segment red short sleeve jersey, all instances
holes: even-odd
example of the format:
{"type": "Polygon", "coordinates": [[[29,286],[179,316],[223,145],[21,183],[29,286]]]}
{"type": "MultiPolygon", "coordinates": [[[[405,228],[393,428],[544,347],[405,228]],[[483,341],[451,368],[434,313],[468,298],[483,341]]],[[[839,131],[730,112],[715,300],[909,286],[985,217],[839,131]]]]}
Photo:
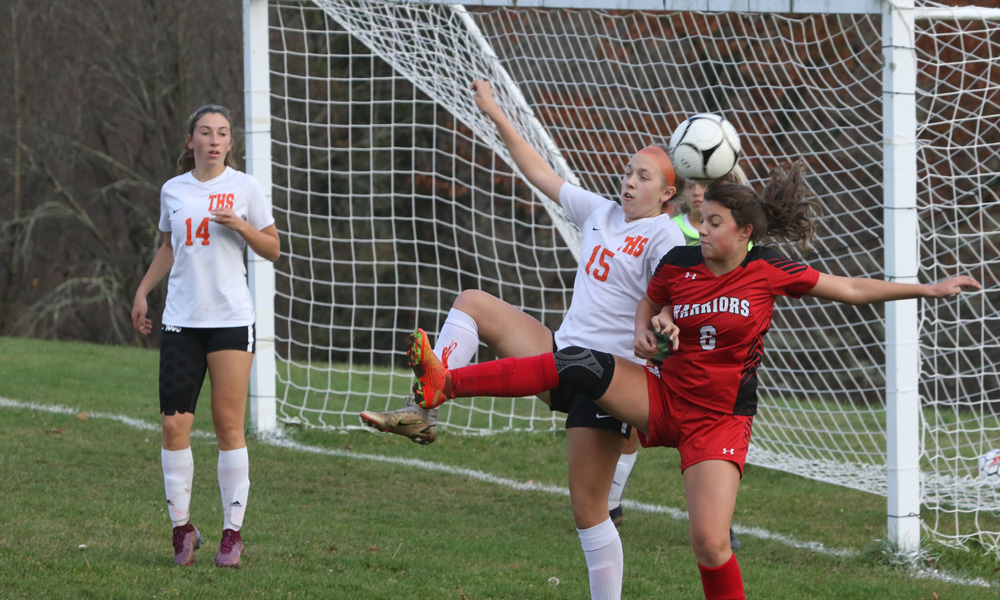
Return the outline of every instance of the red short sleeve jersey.
{"type": "Polygon", "coordinates": [[[661,369],[663,383],[676,394],[694,403],[729,414],[754,415],[757,408],[757,371],[763,356],[763,339],[771,324],[775,296],[783,295],[798,298],[812,289],[818,280],[819,272],[805,265],[786,259],[770,248],[755,245],[741,265],[731,272],[717,278],[705,267],[700,246],[674,248],[662,258],[647,288],[647,296],[656,303],[672,306],[674,321],[680,329],[679,348],[664,363],[661,369]]]}

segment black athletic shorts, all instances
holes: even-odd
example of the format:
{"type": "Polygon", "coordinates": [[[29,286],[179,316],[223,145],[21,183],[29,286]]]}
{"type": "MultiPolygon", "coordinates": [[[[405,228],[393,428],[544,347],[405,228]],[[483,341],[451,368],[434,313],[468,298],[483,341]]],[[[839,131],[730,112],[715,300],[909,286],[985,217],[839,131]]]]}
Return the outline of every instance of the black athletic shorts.
{"type": "Polygon", "coordinates": [[[207,370],[207,354],[223,350],[239,350],[254,353],[256,344],[254,324],[246,326],[215,328],[193,328],[164,325],[162,329],[159,381],[160,412],[165,415],[173,415],[177,413],[194,413],[207,370]]]}
{"type": "MultiPolygon", "coordinates": [[[[567,413],[565,428],[582,427],[617,431],[627,439],[630,435],[632,427],[605,412],[592,400],[581,392],[565,384],[562,384],[556,388],[550,390],[550,408],[554,411],[567,413]]],[[[557,350],[553,336],[553,351],[557,350]]]]}

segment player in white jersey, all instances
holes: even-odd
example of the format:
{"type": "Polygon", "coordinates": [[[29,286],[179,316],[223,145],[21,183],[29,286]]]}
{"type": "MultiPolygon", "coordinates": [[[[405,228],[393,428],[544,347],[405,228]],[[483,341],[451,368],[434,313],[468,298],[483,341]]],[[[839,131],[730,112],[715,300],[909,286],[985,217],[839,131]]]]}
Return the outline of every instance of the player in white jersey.
{"type": "Polygon", "coordinates": [[[135,330],[144,335],[151,333],[152,321],[148,316],[147,294],[169,273],[166,303],[162,319],[159,391],[163,442],[161,457],[168,508],[173,525],[174,564],[191,565],[194,551],[201,543],[200,533],[190,522],[190,503],[194,464],[190,444],[194,413],[206,371],[211,377],[211,411],[219,449],[218,472],[223,512],[223,532],[215,563],[219,567],[238,567],[243,547],[241,529],[248,496],[249,466],[244,429],[247,392],[255,347],[254,329],[255,317],[246,277],[243,252],[248,245],[257,255],[274,262],[281,253],[275,222],[258,181],[237,170],[232,152],[232,122],[227,108],[206,104],[189,117],[185,149],[178,162],[178,175],[162,186],[159,227],[164,239],[136,292],[131,316],[135,330]]]}
{"type": "MultiPolygon", "coordinates": [[[[493,121],[518,168],[532,185],[563,207],[569,219],[581,228],[583,237],[572,302],[562,324],[554,334],[541,322],[494,296],[478,290],[461,291],[438,336],[434,353],[452,368],[469,364],[482,340],[500,357],[525,357],[584,342],[631,357],[635,325],[635,309],[660,258],[673,247],[684,243],[680,230],[662,208],[676,192],[673,169],[665,149],[649,145],[632,156],[625,168],[619,204],[567,183],[517,131],[497,105],[489,83],[478,79],[472,85],[476,104],[493,121]]],[[[561,387],[539,395],[552,409],[568,413],[566,422],[569,465],[569,486],[574,517],[589,570],[592,599],[620,598],[624,562],[620,537],[609,513],[609,498],[616,467],[632,428],[607,414],[577,390],[561,387]]],[[[362,421],[381,430],[407,435],[425,443],[433,441],[433,416],[413,404],[399,411],[362,413],[362,421]]]]}

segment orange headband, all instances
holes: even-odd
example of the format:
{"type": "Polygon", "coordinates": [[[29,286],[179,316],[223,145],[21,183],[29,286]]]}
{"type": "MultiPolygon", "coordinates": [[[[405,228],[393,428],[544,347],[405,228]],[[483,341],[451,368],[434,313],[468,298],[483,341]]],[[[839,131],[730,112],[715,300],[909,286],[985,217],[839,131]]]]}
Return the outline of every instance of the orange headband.
{"type": "Polygon", "coordinates": [[[664,175],[669,186],[673,187],[675,183],[675,177],[672,163],[667,153],[659,147],[654,145],[650,145],[640,150],[638,153],[647,155],[653,159],[664,175]]]}

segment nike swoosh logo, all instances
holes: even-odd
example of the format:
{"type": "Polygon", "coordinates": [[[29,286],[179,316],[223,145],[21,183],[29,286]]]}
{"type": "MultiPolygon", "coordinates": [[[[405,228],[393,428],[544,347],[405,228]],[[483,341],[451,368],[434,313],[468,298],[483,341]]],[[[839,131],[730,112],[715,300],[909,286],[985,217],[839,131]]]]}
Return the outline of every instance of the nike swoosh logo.
{"type": "Polygon", "coordinates": [[[177,212],[181,210],[181,208],[177,208],[179,209],[174,209],[171,214],[175,214],[177,212]]]}
{"type": "Polygon", "coordinates": [[[604,414],[598,413],[595,415],[597,419],[610,418],[613,416],[609,414],[604,414]]]}

